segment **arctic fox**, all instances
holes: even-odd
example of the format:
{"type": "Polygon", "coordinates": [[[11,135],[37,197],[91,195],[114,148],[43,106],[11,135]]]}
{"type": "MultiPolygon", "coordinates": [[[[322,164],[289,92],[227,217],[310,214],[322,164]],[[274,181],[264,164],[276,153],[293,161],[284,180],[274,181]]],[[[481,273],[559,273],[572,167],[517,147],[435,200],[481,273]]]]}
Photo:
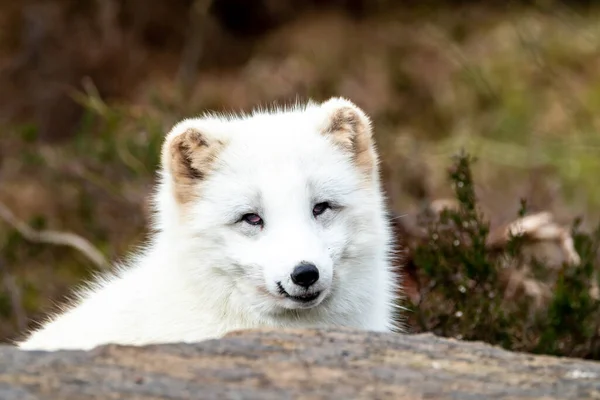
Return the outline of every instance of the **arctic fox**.
{"type": "Polygon", "coordinates": [[[110,343],[129,345],[176,342],[191,342],[220,337],[233,330],[273,327],[308,328],[345,327],[375,331],[394,331],[397,285],[391,262],[394,245],[379,176],[378,159],[369,118],[354,103],[342,98],[333,98],[321,104],[311,102],[287,108],[254,111],[243,115],[206,115],[180,122],[168,133],[163,145],[158,187],[154,197],[154,233],[146,248],[110,276],[99,277],[75,296],[74,302],[17,345],[28,350],[87,349],[110,343]]]}

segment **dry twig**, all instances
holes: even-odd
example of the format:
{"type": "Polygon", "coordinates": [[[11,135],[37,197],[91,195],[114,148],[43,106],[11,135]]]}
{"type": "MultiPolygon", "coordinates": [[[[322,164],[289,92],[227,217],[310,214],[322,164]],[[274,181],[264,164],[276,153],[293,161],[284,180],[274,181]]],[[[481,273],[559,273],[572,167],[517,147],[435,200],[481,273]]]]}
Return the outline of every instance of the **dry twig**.
{"type": "Polygon", "coordinates": [[[557,224],[553,219],[553,215],[548,212],[539,212],[539,213],[528,215],[518,219],[505,226],[498,228],[491,232],[487,246],[493,248],[504,248],[510,240],[511,236],[518,236],[523,237],[532,242],[554,242],[558,244],[566,257],[569,264],[576,266],[581,263],[581,259],[574,246],[574,242],[569,230],[557,224]]]}

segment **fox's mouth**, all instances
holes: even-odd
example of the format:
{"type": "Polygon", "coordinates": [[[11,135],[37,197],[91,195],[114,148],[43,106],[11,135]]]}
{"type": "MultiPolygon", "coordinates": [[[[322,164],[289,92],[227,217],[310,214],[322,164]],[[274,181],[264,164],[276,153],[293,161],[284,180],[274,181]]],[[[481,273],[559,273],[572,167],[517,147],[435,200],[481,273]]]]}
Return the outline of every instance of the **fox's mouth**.
{"type": "Polygon", "coordinates": [[[305,303],[309,303],[315,300],[320,296],[321,292],[322,291],[320,291],[313,293],[308,293],[303,295],[297,296],[293,296],[288,293],[283,287],[280,282],[277,282],[277,286],[279,293],[283,295],[287,298],[298,302],[305,303]]]}

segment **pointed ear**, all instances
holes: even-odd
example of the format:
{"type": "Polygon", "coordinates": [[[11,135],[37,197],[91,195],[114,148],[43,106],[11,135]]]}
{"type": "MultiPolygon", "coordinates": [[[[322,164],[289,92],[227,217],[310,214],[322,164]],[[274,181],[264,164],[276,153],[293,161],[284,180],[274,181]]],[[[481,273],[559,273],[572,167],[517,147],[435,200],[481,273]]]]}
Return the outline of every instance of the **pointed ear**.
{"type": "Polygon", "coordinates": [[[331,139],[335,145],[339,146],[343,150],[351,154],[357,166],[366,173],[371,173],[377,167],[377,155],[374,148],[370,118],[358,107],[350,101],[339,97],[330,99],[321,105],[322,110],[326,112],[326,119],[321,129],[321,133],[331,139]]]}
{"type": "Polygon", "coordinates": [[[193,120],[183,122],[176,125],[167,136],[163,145],[161,162],[163,171],[167,172],[172,180],[176,198],[179,203],[183,204],[188,202],[194,198],[197,192],[198,184],[203,181],[213,168],[218,154],[224,148],[225,144],[223,140],[214,138],[197,128],[193,120]]]}

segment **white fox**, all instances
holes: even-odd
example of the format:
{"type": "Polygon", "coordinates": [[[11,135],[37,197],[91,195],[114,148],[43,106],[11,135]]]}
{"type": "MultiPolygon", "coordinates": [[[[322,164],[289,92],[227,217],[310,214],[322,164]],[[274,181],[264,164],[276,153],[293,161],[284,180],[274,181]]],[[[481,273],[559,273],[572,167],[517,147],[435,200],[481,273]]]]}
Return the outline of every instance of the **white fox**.
{"type": "Polygon", "coordinates": [[[315,328],[344,327],[375,331],[397,330],[396,313],[397,278],[391,263],[394,245],[379,177],[378,159],[369,119],[361,109],[346,99],[333,98],[321,104],[311,102],[286,109],[258,110],[248,115],[219,116],[209,115],[180,122],[167,134],[163,147],[159,182],[155,197],[154,233],[145,249],[132,257],[113,274],[98,278],[78,293],[72,304],[50,319],[17,346],[31,350],[86,349],[109,343],[132,345],[175,342],[195,342],[219,337],[233,330],[273,327],[315,328]]]}

